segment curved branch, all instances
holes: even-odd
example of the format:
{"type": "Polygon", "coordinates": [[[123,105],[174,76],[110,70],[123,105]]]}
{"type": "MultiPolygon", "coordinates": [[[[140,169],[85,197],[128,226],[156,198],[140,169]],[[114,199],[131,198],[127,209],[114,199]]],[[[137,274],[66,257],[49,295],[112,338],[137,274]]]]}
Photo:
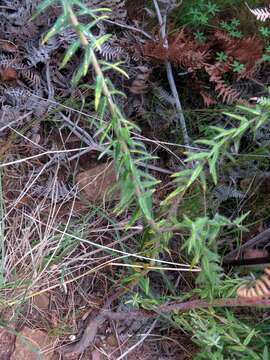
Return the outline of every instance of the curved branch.
{"type": "Polygon", "coordinates": [[[105,310],[102,314],[104,317],[110,320],[117,320],[119,321],[129,319],[138,319],[155,317],[159,314],[167,314],[173,312],[187,312],[191,310],[195,310],[199,309],[215,307],[254,307],[261,306],[270,307],[270,300],[268,299],[237,298],[222,298],[220,299],[216,299],[211,302],[206,300],[194,300],[186,302],[180,303],[175,303],[164,305],[159,306],[153,311],[140,310],[128,312],[113,312],[105,310]]]}
{"type": "Polygon", "coordinates": [[[186,312],[199,309],[215,307],[252,307],[261,306],[270,307],[270,300],[268,299],[237,298],[215,299],[211,302],[206,300],[194,300],[186,302],[161,305],[154,310],[150,311],[141,309],[136,311],[126,312],[112,312],[107,308],[118,295],[117,293],[103,308],[97,316],[88,323],[81,339],[77,343],[69,345],[61,349],[61,353],[65,353],[80,354],[89,346],[93,343],[96,335],[100,326],[107,320],[119,321],[151,318],[156,317],[162,314],[166,314],[174,312],[186,312]]]}

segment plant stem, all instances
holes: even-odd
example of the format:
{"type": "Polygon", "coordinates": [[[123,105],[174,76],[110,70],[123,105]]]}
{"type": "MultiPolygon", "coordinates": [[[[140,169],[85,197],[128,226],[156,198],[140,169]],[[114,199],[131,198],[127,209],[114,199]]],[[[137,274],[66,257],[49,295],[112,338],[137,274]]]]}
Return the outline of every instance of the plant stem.
{"type": "Polygon", "coordinates": [[[158,306],[155,310],[148,311],[142,309],[135,311],[128,312],[128,314],[124,312],[118,312],[104,311],[103,316],[110,320],[118,320],[118,321],[130,319],[152,318],[159,314],[163,314],[177,312],[187,312],[193,310],[197,310],[205,308],[218,307],[251,307],[264,306],[268,308],[270,307],[270,300],[268,299],[237,298],[226,298],[224,299],[216,299],[212,301],[202,300],[195,300],[182,303],[176,303],[158,306]]]}
{"type": "MultiPolygon", "coordinates": [[[[176,109],[179,119],[180,126],[182,131],[183,137],[184,142],[185,146],[189,146],[189,139],[185,118],[183,112],[183,110],[175,82],[171,63],[167,60],[166,59],[165,63],[168,81],[174,98],[175,99],[176,109]]],[[[164,45],[164,48],[168,49],[168,41],[166,35],[166,15],[163,20],[160,10],[159,5],[157,0],[153,0],[153,1],[157,15],[160,27],[160,31],[162,39],[164,42],[163,47],[164,45]]]]}
{"type": "MultiPolygon", "coordinates": [[[[118,108],[113,99],[110,91],[107,85],[102,71],[97,58],[93,49],[90,49],[90,54],[94,70],[97,76],[102,79],[102,90],[104,95],[107,99],[112,116],[118,116],[119,112],[118,108]]],[[[84,33],[79,29],[79,22],[76,15],[73,10],[69,4],[67,8],[69,13],[70,21],[72,25],[76,31],[78,35],[82,45],[85,48],[89,46],[88,40],[84,33]]],[[[139,199],[143,197],[143,195],[135,175],[131,170],[130,174],[134,183],[134,189],[136,197],[139,199]]],[[[159,233],[159,228],[155,221],[152,219],[147,218],[147,223],[155,233],[159,233]]],[[[119,141],[123,150],[125,154],[129,154],[130,152],[127,144],[122,137],[119,141]]]]}

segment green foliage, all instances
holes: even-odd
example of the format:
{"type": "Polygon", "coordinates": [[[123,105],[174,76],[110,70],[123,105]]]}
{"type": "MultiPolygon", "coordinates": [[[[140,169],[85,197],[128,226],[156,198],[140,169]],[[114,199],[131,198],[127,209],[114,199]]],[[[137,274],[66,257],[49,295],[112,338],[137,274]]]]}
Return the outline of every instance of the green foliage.
{"type": "Polygon", "coordinates": [[[203,33],[198,39],[198,35],[195,37],[200,41],[204,37],[204,33],[202,31],[209,27],[211,22],[219,12],[220,8],[216,1],[202,0],[192,0],[182,2],[179,12],[175,12],[175,20],[176,24],[181,26],[183,25],[187,25],[196,31],[193,33],[203,33]]]}
{"type": "Polygon", "coordinates": [[[234,113],[224,113],[228,118],[234,120],[239,125],[235,127],[231,126],[227,128],[212,126],[210,128],[213,134],[210,138],[198,140],[195,142],[205,147],[197,152],[188,152],[185,162],[189,164],[189,169],[186,169],[174,174],[174,177],[178,183],[178,186],[176,190],[170,194],[164,203],[166,203],[174,197],[184,192],[192,185],[196,182],[199,181],[203,189],[206,190],[207,180],[208,171],[214,184],[217,184],[218,180],[218,169],[220,164],[226,160],[230,161],[234,161],[234,157],[238,155],[241,139],[247,132],[251,132],[254,138],[260,127],[268,121],[270,113],[269,100],[265,98],[260,100],[256,108],[241,106],[237,106],[238,112],[234,113]]]}
{"type": "Polygon", "coordinates": [[[196,5],[191,7],[188,12],[188,16],[190,19],[190,24],[195,26],[198,25],[207,25],[212,18],[218,13],[219,9],[216,3],[211,1],[200,0],[196,2],[196,5]]]}
{"type": "Polygon", "coordinates": [[[243,36],[242,32],[238,30],[238,28],[240,25],[240,20],[235,18],[236,19],[233,19],[229,22],[221,21],[220,25],[221,29],[226,31],[231,37],[236,38],[240,38],[243,36]]]}
{"type": "Polygon", "coordinates": [[[194,39],[199,42],[202,43],[204,43],[206,41],[206,37],[203,32],[199,31],[197,31],[193,33],[194,39]]]}
{"type": "Polygon", "coordinates": [[[232,68],[233,72],[238,73],[238,74],[244,71],[245,69],[245,65],[240,63],[239,61],[235,60],[231,66],[232,66],[232,68]]]}
{"type": "Polygon", "coordinates": [[[264,28],[263,26],[259,28],[259,33],[263,36],[261,37],[268,38],[270,37],[270,32],[269,28],[265,27],[264,28]]]}
{"type": "MultiPolygon", "coordinates": [[[[95,85],[84,84],[93,90],[93,108],[99,119],[94,124],[98,140],[106,148],[100,157],[107,155],[113,158],[121,195],[116,211],[120,213],[128,209],[132,214],[131,223],[142,217],[151,229],[147,234],[142,253],[155,258],[161,253],[169,253],[168,245],[171,233],[168,229],[173,226],[185,234],[182,248],[193,266],[200,266],[201,270],[196,278],[197,288],[194,292],[201,298],[211,299],[217,296],[232,295],[236,283],[224,275],[221,265],[221,257],[218,247],[218,240],[222,230],[233,227],[244,230],[241,224],[245,219],[246,214],[233,221],[216,213],[212,219],[206,212],[193,220],[194,216],[182,214],[171,217],[156,215],[153,210],[152,198],[157,182],[155,178],[139,166],[139,162],[145,165],[152,157],[148,153],[143,142],[133,136],[141,130],[124,116],[117,104],[117,97],[126,97],[114,85],[109,77],[112,72],[116,72],[122,77],[128,77],[119,62],[112,63],[99,60],[96,55],[96,51],[111,38],[109,33],[97,39],[93,30],[106,17],[102,14],[111,10],[102,8],[92,9],[79,0],[45,0],[39,5],[38,14],[44,11],[53,4],[62,4],[62,13],[43,40],[45,42],[63,30],[73,26],[78,36],[67,50],[59,67],[65,67],[78,50],[82,52],[82,62],[73,79],[73,85],[77,86],[88,74],[90,66],[95,71],[95,85]],[[158,232],[161,228],[166,230],[163,235],[158,232]],[[110,112],[109,121],[104,115],[110,112]]],[[[176,187],[163,203],[165,212],[170,201],[176,197],[183,199],[188,191],[192,194],[199,191],[203,198],[211,185],[218,185],[220,169],[225,165],[233,164],[239,154],[242,140],[246,135],[255,137],[258,130],[268,121],[270,114],[270,98],[260,98],[256,107],[239,106],[234,110],[224,113],[224,125],[210,126],[206,137],[194,142],[201,148],[192,147],[186,154],[185,167],[173,175],[176,187]]],[[[196,359],[265,359],[268,355],[265,341],[259,338],[257,331],[239,321],[229,312],[219,315],[214,312],[199,311],[179,316],[175,314],[175,321],[194,334],[193,339],[204,350],[197,355],[196,359]],[[262,357],[253,349],[260,349],[262,357]]],[[[221,4],[216,1],[196,0],[184,2],[180,22],[191,26],[195,39],[200,42],[205,42],[206,38],[204,31],[219,12],[222,5],[234,3],[228,0],[221,4]]],[[[134,306],[150,309],[160,302],[151,296],[151,285],[150,278],[139,272],[135,272],[124,279],[123,283],[136,281],[144,296],[137,292],[129,302],[134,306]]],[[[236,19],[220,22],[220,27],[232,37],[239,38],[243,35],[239,29],[240,21],[236,19]]],[[[77,243],[64,242],[55,255],[61,259],[66,246],[76,247],[77,243]]],[[[232,72],[241,73],[244,69],[244,65],[235,60],[231,68],[232,72]]],[[[226,62],[228,56],[223,52],[216,52],[217,61],[226,62]]],[[[262,37],[268,37],[267,28],[260,30],[262,37]]],[[[270,57],[266,49],[265,62],[270,57]]]]}
{"type": "Polygon", "coordinates": [[[238,320],[230,311],[223,311],[217,312],[213,310],[209,311],[192,311],[187,314],[175,315],[173,319],[187,331],[192,331],[193,335],[192,339],[202,350],[196,354],[194,359],[217,360],[237,359],[254,360],[262,360],[269,359],[268,349],[267,345],[270,339],[266,336],[262,336],[259,330],[252,324],[248,325],[238,320]]]}
{"type": "MultiPolygon", "coordinates": [[[[121,191],[121,199],[116,210],[119,213],[132,206],[135,199],[137,203],[136,217],[142,214],[148,222],[154,226],[152,207],[152,194],[157,183],[154,177],[138,168],[138,162],[147,162],[151,157],[147,152],[143,143],[133,138],[132,132],[138,132],[139,128],[125,118],[120,109],[116,104],[115,96],[125,96],[115,88],[109,78],[105,77],[104,73],[111,70],[116,71],[123,76],[127,76],[123,69],[120,68],[120,63],[113,64],[98,60],[94,52],[111,37],[109,33],[100,38],[96,38],[92,31],[99,21],[103,20],[105,16],[98,16],[105,10],[110,10],[105,8],[93,9],[86,6],[82,1],[76,0],[61,0],[63,12],[57,20],[45,37],[43,42],[47,41],[62,30],[72,27],[77,31],[78,38],[68,49],[61,64],[61,68],[66,65],[79,48],[83,47],[84,53],[82,63],[77,73],[74,77],[73,82],[76,86],[81,79],[87,75],[90,65],[92,65],[96,73],[95,94],[95,110],[99,116],[98,132],[102,134],[100,142],[110,141],[102,155],[112,154],[121,191]],[[107,108],[110,112],[111,118],[109,122],[104,122],[104,115],[107,108]],[[89,17],[87,24],[80,23],[80,16],[89,17]],[[76,6],[76,11],[72,8],[76,6]]],[[[42,2],[39,7],[38,14],[57,1],[50,0],[42,2]]]]}
{"type": "Polygon", "coordinates": [[[246,215],[239,218],[232,222],[226,218],[218,214],[216,214],[213,219],[207,218],[209,217],[198,218],[194,221],[186,217],[185,218],[182,224],[183,228],[189,230],[190,234],[184,243],[183,248],[187,250],[187,254],[192,257],[192,265],[200,265],[201,271],[195,280],[199,286],[201,297],[209,298],[213,298],[217,291],[221,286],[221,277],[223,274],[223,270],[220,265],[222,262],[217,250],[217,239],[223,227],[238,227],[244,230],[241,224],[246,215]]]}
{"type": "Polygon", "coordinates": [[[228,57],[223,51],[221,52],[217,52],[216,55],[216,60],[219,62],[226,62],[228,58],[228,57]]]}

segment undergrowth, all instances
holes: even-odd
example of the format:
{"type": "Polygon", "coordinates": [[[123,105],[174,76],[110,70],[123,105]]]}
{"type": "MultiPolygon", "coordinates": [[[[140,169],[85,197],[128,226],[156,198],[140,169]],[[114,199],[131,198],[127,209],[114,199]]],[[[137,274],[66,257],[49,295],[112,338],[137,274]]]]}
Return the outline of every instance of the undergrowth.
{"type": "MultiPolygon", "coordinates": [[[[64,144],[61,120],[70,121],[67,115],[79,112],[78,127],[67,126],[87,147],[98,153],[96,161],[112,162],[115,175],[112,181],[116,183],[120,195],[108,205],[104,197],[101,206],[84,199],[76,184],[70,189],[56,179],[64,173],[75,182],[74,174],[80,166],[78,157],[72,170],[62,165],[61,151],[41,166],[27,181],[11,209],[7,205],[5,186],[16,190],[16,173],[25,174],[39,157],[36,153],[25,160],[6,158],[1,166],[6,184],[0,186],[1,204],[1,277],[0,287],[2,309],[16,305],[19,313],[22,306],[39,295],[59,288],[67,295],[69,286],[75,286],[82,297],[86,298],[89,294],[83,279],[98,280],[101,291],[96,297],[111,297],[126,306],[140,310],[154,311],[162,328],[191,333],[193,342],[199,348],[193,359],[269,359],[269,333],[264,319],[265,311],[256,309],[251,313],[245,308],[241,311],[224,307],[211,307],[215,300],[235,298],[236,290],[241,283],[241,268],[226,269],[223,262],[224,255],[240,244],[244,236],[259,224],[264,225],[269,219],[267,207],[268,191],[262,196],[259,190],[262,182],[269,179],[269,140],[270,95],[259,71],[270,62],[269,45],[270,34],[267,27],[257,23],[246,5],[240,14],[233,14],[241,1],[201,1],[147,3],[148,14],[164,15],[163,20],[170,16],[166,38],[153,34],[152,39],[147,38],[138,46],[128,43],[128,64],[114,59],[113,55],[105,59],[100,56],[115,34],[99,30],[110,17],[110,9],[106,7],[87,6],[83,0],[45,0],[39,4],[33,19],[37,19],[52,8],[60,10],[57,17],[42,39],[42,46],[52,43],[56,37],[72,31],[59,67],[64,72],[75,62],[77,66],[70,82],[75,95],[64,102],[59,101],[45,121],[47,128],[57,128],[64,144]],[[162,311],[166,304],[198,301],[198,305],[187,312],[173,311],[166,315],[162,311]],[[174,164],[170,176],[162,177],[151,166],[161,167],[164,151],[174,164]],[[165,121],[165,114],[172,119],[163,127],[156,124],[155,137],[144,136],[156,119],[165,121]],[[41,191],[35,183],[47,172],[52,172],[41,201],[41,191]],[[78,193],[82,198],[83,216],[72,219],[78,193]],[[132,73],[130,65],[137,55],[141,62],[131,83],[125,85],[132,73]],[[164,78],[165,69],[174,77],[164,89],[157,82],[164,78]],[[184,112],[179,122],[179,96],[184,99],[184,112]],[[184,84],[186,89],[173,94],[173,81],[176,88],[184,84]],[[253,21],[254,34],[245,26],[247,21],[253,21]],[[200,307],[201,301],[208,301],[207,310],[200,307]],[[240,88],[245,81],[249,88],[246,92],[240,88]],[[10,215],[16,214],[17,222],[13,224],[10,215]],[[187,128],[189,143],[183,140],[187,128]],[[158,70],[156,80],[149,74],[158,70]],[[30,189],[35,189],[32,198],[28,196],[30,189]],[[68,198],[70,208],[66,212],[65,205],[68,198]],[[150,70],[141,63],[145,59],[150,70]],[[47,171],[51,163],[56,167],[47,171]]],[[[60,336],[71,335],[70,327],[62,321],[48,332],[60,336]]],[[[249,6],[264,6],[257,1],[250,1],[249,6]]],[[[15,145],[14,154],[22,155],[15,145]]],[[[63,153],[69,153],[71,148],[64,147],[63,153]]],[[[75,303],[72,303],[74,313],[78,316],[75,303]]],[[[22,129],[21,134],[27,134],[28,129],[22,129]]]]}

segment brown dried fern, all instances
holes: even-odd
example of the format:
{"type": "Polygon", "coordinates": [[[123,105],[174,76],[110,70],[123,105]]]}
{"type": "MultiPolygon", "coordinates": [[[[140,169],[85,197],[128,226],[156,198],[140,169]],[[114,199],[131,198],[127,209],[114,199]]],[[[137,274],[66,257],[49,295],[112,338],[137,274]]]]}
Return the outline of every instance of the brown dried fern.
{"type": "Polygon", "coordinates": [[[224,44],[224,51],[228,57],[238,61],[245,66],[244,70],[240,73],[236,75],[238,79],[248,79],[252,78],[256,71],[258,66],[257,66],[262,56],[263,52],[263,46],[260,40],[254,36],[238,39],[233,39],[225,43],[224,44]]]}
{"type": "MultiPolygon", "coordinates": [[[[182,30],[170,38],[168,42],[168,49],[165,49],[162,41],[152,42],[146,43],[143,48],[143,55],[156,62],[163,62],[167,60],[174,64],[183,68],[189,72],[195,74],[195,82],[200,82],[198,71],[203,70],[209,75],[209,81],[214,84],[217,95],[225,103],[231,104],[240,98],[240,92],[231,85],[226,82],[223,77],[225,73],[229,73],[234,82],[244,79],[250,79],[254,77],[258,68],[263,51],[263,47],[261,41],[255,37],[247,37],[239,39],[235,39],[231,37],[226,33],[218,30],[209,35],[207,43],[201,43],[197,42],[182,30]],[[228,58],[223,62],[216,62],[216,51],[224,52],[228,58]],[[236,61],[244,65],[244,69],[239,73],[233,71],[232,64],[236,61]]],[[[199,84],[198,90],[203,99],[205,105],[209,106],[214,103],[214,99],[205,92],[199,84]]]]}
{"type": "Polygon", "coordinates": [[[227,84],[226,83],[222,77],[222,75],[230,69],[229,65],[226,63],[216,63],[218,64],[206,66],[205,69],[209,76],[209,80],[215,84],[215,90],[224,103],[231,104],[240,98],[240,93],[235,89],[231,86],[227,84]]]}
{"type": "Polygon", "coordinates": [[[162,40],[155,42],[147,42],[143,48],[143,55],[149,58],[149,59],[153,59],[159,62],[163,62],[167,60],[174,64],[185,68],[191,71],[197,70],[203,68],[208,62],[210,57],[209,50],[209,45],[201,44],[197,42],[192,40],[185,35],[183,31],[181,31],[171,38],[168,43],[168,49],[165,48],[162,40]]]}

